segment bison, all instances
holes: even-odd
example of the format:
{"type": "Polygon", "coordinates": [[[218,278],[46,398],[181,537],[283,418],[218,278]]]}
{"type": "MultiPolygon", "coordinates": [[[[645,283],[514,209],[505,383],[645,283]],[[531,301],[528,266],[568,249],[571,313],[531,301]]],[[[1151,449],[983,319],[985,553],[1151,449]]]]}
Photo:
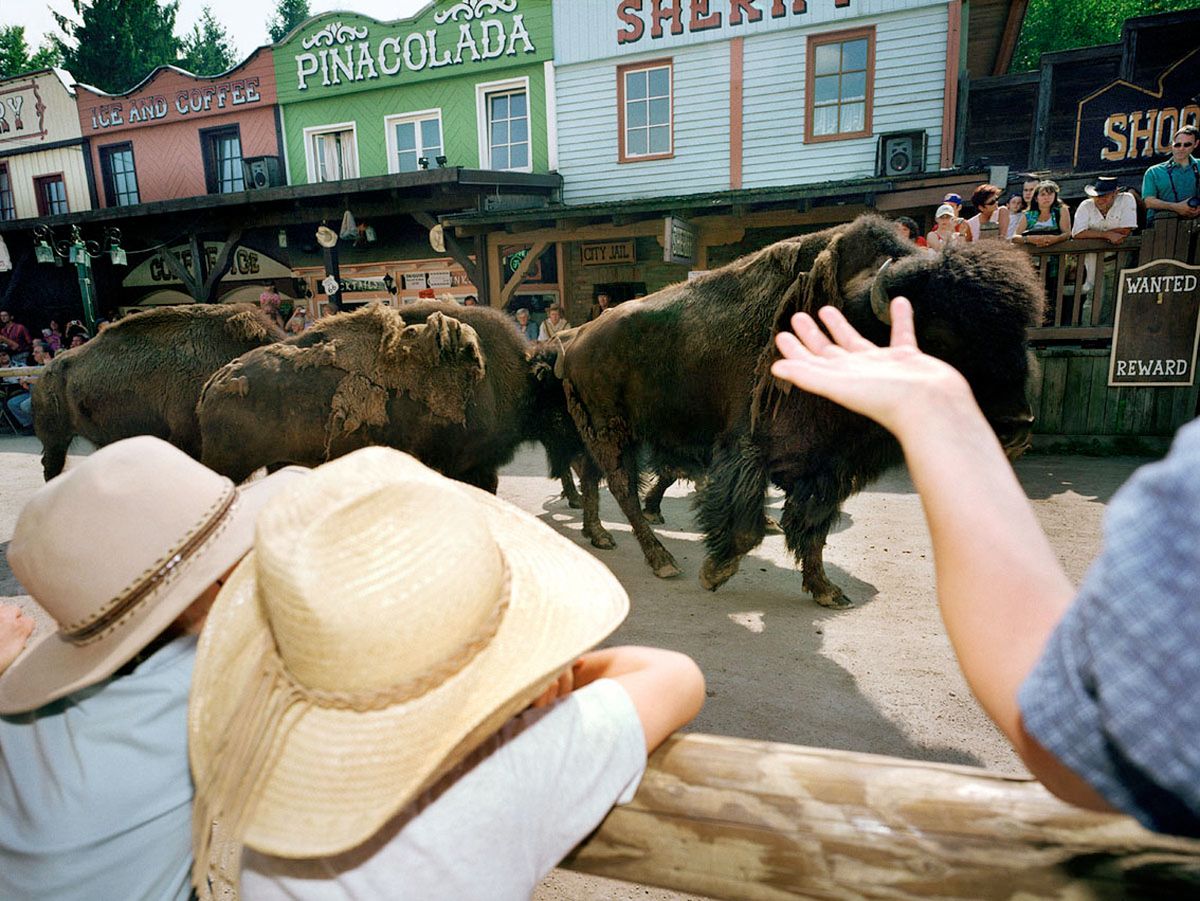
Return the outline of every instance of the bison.
{"type": "Polygon", "coordinates": [[[256,308],[248,305],[184,305],[147,310],[107,326],[91,341],[55,357],[33,385],[34,431],[43,445],[42,464],[47,481],[62,472],[69,446],[76,433],[99,446],[136,435],[147,434],[163,438],[197,459],[200,454],[200,435],[195,410],[204,382],[222,365],[251,349],[280,340],[285,336],[256,308]]]}
{"type": "Polygon", "coordinates": [[[886,307],[889,296],[905,294],[914,305],[918,340],[923,349],[951,363],[965,375],[1003,443],[1014,451],[1027,445],[1032,419],[1024,391],[1030,366],[1025,329],[1040,320],[1043,295],[1026,255],[998,242],[981,242],[934,255],[898,238],[890,222],[868,215],[845,225],[774,244],[693,281],[667,288],[637,303],[620,306],[581,328],[563,345],[555,366],[589,455],[582,480],[585,532],[597,547],[611,547],[611,537],[599,524],[595,485],[601,472],[631,525],[651,568],[662,578],[680,572],[647,523],[637,497],[639,453],[647,449],[654,469],[701,474],[695,506],[708,551],[700,576],[703,587],[715,590],[736,572],[741,557],[761,541],[766,527],[763,505],[769,481],[786,493],[781,526],[788,546],[803,569],[803,586],[821,606],[844,607],[850,602],[825,574],[822,557],[825,540],[844,500],[903,458],[897,443],[883,428],[822,398],[777,386],[768,371],[775,354],[772,337],[796,313],[834,304],[866,338],[887,343],[886,307]]]}
{"type": "Polygon", "coordinates": [[[430,301],[393,309],[378,305],[323,320],[299,336],[249,352],[216,372],[205,387],[198,408],[202,439],[202,462],[239,482],[259,467],[288,463],[315,465],[366,445],[385,445],[404,450],[448,476],[495,492],[499,467],[510,461],[518,445],[532,439],[545,444],[554,476],[569,479],[569,462],[583,450],[551,365],[497,310],[430,301]]]}

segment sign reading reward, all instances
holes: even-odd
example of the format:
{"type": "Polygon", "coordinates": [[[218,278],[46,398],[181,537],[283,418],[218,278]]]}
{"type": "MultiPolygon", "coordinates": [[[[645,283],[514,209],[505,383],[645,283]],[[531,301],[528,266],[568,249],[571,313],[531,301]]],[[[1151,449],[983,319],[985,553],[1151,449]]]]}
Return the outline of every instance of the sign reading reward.
{"type": "Polygon", "coordinates": [[[1198,343],[1200,339],[1200,267],[1165,259],[1152,261],[1140,267],[1123,271],[1120,276],[1108,384],[1112,386],[1191,386],[1194,382],[1198,343]]]}
{"type": "Polygon", "coordinates": [[[277,49],[277,73],[281,95],[289,94],[288,100],[299,100],[315,94],[334,93],[336,89],[379,87],[390,80],[419,80],[424,77],[460,75],[465,69],[540,62],[551,59],[550,0],[462,0],[452,4],[429,4],[423,13],[412,19],[386,23],[365,16],[348,13],[332,13],[312,19],[277,49]]]}

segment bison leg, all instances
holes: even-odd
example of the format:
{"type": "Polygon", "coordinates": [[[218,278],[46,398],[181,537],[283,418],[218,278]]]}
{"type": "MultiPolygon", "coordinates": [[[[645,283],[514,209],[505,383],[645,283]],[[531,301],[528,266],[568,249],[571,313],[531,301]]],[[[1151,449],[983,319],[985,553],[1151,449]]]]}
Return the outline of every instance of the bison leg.
{"type": "Polygon", "coordinates": [[[583,501],[570,471],[568,470],[561,475],[562,495],[567,500],[569,508],[576,509],[581,509],[583,506],[583,501]]]}
{"type": "Polygon", "coordinates": [[[56,436],[52,438],[38,433],[43,446],[41,460],[43,467],[44,480],[49,481],[64,470],[67,455],[71,440],[69,436],[66,441],[62,441],[56,436]]]}
{"type": "MultiPolygon", "coordinates": [[[[645,519],[638,494],[638,471],[635,459],[628,459],[623,465],[605,468],[609,489],[628,520],[641,547],[647,562],[658,578],[669,578],[679,574],[680,570],[673,557],[661,543],[645,519]]],[[[631,458],[635,455],[626,454],[631,458]]]]}
{"type": "Polygon", "coordinates": [[[782,522],[786,543],[802,568],[803,588],[810,593],[818,605],[834,609],[842,609],[854,606],[842,590],[827,577],[823,563],[823,551],[827,536],[837,518],[841,500],[831,490],[816,488],[805,493],[800,490],[815,483],[806,481],[788,491],[783,511],[782,522]]]}
{"type": "Polygon", "coordinates": [[[701,569],[700,582],[705,589],[715,591],[737,572],[742,557],[761,542],[766,529],[766,518],[763,511],[768,475],[759,449],[748,438],[716,449],[705,481],[698,486],[697,510],[699,523],[704,534],[708,554],[701,569]]]}
{"type": "Polygon", "coordinates": [[[643,508],[646,521],[655,524],[661,524],[665,521],[661,512],[661,504],[665,493],[676,480],[673,475],[658,473],[655,482],[643,499],[643,508]]]}
{"type": "Polygon", "coordinates": [[[498,472],[495,466],[482,466],[459,475],[458,480],[479,488],[492,494],[496,494],[498,487],[498,472]]]}
{"type": "Polygon", "coordinates": [[[601,474],[598,466],[587,456],[581,461],[579,470],[583,520],[583,533],[590,541],[593,546],[599,549],[610,549],[616,546],[610,533],[601,525],[599,514],[599,482],[601,474]]]}

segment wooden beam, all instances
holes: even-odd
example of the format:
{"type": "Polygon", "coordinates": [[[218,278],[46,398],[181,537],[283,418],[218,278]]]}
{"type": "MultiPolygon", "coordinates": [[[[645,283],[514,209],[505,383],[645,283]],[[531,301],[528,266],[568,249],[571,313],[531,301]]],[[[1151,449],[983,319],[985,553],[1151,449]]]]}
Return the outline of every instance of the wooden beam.
{"type": "Polygon", "coordinates": [[[994,64],[992,75],[997,76],[1006,74],[1009,70],[1026,13],[1028,0],[1010,0],[1007,18],[1001,41],[994,64]]]}
{"type": "MultiPolygon", "coordinates": [[[[470,282],[478,288],[478,271],[475,262],[462,246],[457,241],[451,231],[443,229],[443,237],[447,254],[463,268],[470,282]]],[[[410,214],[414,220],[428,230],[433,229],[438,223],[428,212],[418,211],[410,214]]]]}
{"type": "Polygon", "coordinates": [[[500,305],[501,309],[505,308],[515,291],[525,279],[526,275],[533,264],[542,254],[549,245],[550,241],[541,241],[535,243],[521,261],[511,278],[504,285],[500,299],[500,305]]]}
{"type": "Polygon", "coordinates": [[[158,250],[158,255],[167,267],[181,282],[188,293],[197,302],[201,302],[200,297],[202,286],[197,283],[189,269],[183,266],[182,262],[165,247],[158,250]]]}
{"type": "Polygon", "coordinates": [[[202,289],[205,303],[211,303],[215,301],[216,288],[220,281],[229,270],[233,259],[233,255],[241,238],[243,233],[241,228],[235,228],[229,235],[225,243],[222,247],[215,261],[211,271],[207,273],[202,289]]]}
{"type": "Polygon", "coordinates": [[[948,899],[1197,897],[1200,892],[1200,841],[1149,833],[1128,817],[1084,811],[1057,800],[1035,781],[972,768],[691,733],[672,738],[652,756],[634,801],[613,810],[595,833],[562,863],[572,870],[721,899],[948,899]]]}
{"type": "Polygon", "coordinates": [[[953,163],[955,124],[957,109],[959,72],[960,68],[961,34],[962,0],[950,0],[948,7],[948,29],[947,36],[940,165],[942,169],[950,168],[953,163]]]}

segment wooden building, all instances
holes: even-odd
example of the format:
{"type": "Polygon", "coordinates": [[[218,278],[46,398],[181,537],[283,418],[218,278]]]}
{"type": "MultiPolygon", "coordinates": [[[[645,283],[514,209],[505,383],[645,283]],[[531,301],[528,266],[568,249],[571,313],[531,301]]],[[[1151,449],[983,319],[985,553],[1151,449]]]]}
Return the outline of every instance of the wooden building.
{"type": "Polygon", "coordinates": [[[570,321],[581,322],[602,290],[616,302],[655,290],[787,236],[849,220],[866,209],[927,218],[947,191],[968,192],[990,175],[985,167],[955,168],[953,156],[959,78],[1007,66],[1023,13],[1005,0],[822,0],[806,3],[776,2],[667,4],[597,0],[557,0],[554,5],[554,74],[558,170],[565,179],[561,205],[499,214],[478,210],[446,219],[464,236],[488,236],[491,304],[510,306],[526,287],[505,262],[523,250],[542,262],[555,261],[559,283],[533,287],[563,297],[570,321]],[[686,245],[664,247],[672,234],[686,245]]]}
{"type": "Polygon", "coordinates": [[[78,122],[74,89],[69,75],[60,69],[46,69],[0,81],[0,221],[27,219],[91,209],[95,204],[95,192],[85,160],[85,141],[78,122]]]}
{"type": "Polygon", "coordinates": [[[90,162],[97,181],[100,207],[113,207],[212,194],[240,193],[247,189],[245,161],[264,172],[264,184],[283,184],[277,176],[272,180],[265,176],[270,165],[277,165],[282,149],[275,108],[275,72],[270,48],[259,48],[238,66],[214,77],[199,77],[173,66],[161,66],[135,87],[122,94],[109,94],[81,84],[76,87],[78,125],[90,144],[90,162]]]}

